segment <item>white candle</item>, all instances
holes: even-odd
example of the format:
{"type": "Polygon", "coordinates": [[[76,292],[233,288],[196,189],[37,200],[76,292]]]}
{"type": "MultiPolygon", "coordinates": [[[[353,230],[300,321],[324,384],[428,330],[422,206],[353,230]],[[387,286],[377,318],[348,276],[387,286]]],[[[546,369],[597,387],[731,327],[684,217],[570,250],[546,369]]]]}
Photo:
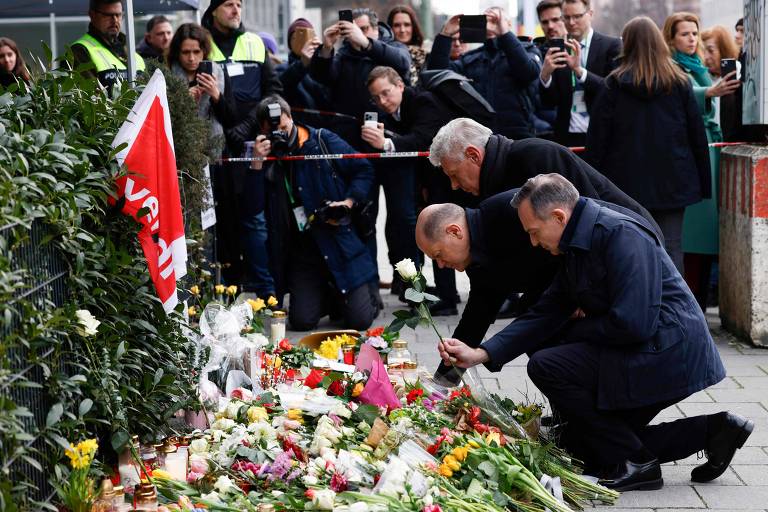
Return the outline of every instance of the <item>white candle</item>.
{"type": "Polygon", "coordinates": [[[280,321],[276,322],[273,320],[270,326],[271,340],[274,343],[278,342],[285,338],[286,328],[284,321],[280,321]]]}
{"type": "Polygon", "coordinates": [[[166,458],[166,471],[170,474],[173,479],[180,481],[186,481],[187,473],[187,465],[188,447],[182,446],[175,452],[168,454],[166,458]]]}

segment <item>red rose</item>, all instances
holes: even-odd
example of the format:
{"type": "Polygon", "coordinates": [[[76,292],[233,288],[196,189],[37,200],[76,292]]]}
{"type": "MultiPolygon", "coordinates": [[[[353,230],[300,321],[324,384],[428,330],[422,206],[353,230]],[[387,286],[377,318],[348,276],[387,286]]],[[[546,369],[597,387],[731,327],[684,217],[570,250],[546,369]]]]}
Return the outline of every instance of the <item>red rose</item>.
{"type": "Polygon", "coordinates": [[[315,490],[313,489],[307,489],[304,493],[304,495],[307,499],[311,500],[313,499],[315,494],[315,490]]]}
{"type": "Polygon", "coordinates": [[[345,387],[342,381],[337,380],[330,385],[328,389],[328,394],[335,396],[342,396],[344,393],[345,387]]]}
{"type": "Polygon", "coordinates": [[[381,336],[384,332],[384,328],[383,326],[379,326],[377,327],[371,328],[366,331],[366,336],[369,337],[381,336]]]}
{"type": "Polygon", "coordinates": [[[278,347],[281,351],[290,351],[294,348],[290,342],[286,337],[279,342],[278,347]]]}
{"type": "Polygon", "coordinates": [[[406,395],[406,399],[408,404],[411,404],[424,395],[424,391],[422,389],[418,388],[414,388],[406,395]]]}
{"type": "Polygon", "coordinates": [[[469,413],[468,421],[470,424],[474,424],[478,422],[480,417],[481,411],[479,407],[477,406],[472,406],[470,410],[470,415],[469,413]]]}
{"type": "Polygon", "coordinates": [[[318,387],[326,375],[327,372],[319,369],[313,369],[309,374],[304,380],[304,385],[310,388],[314,388],[318,387]]]}

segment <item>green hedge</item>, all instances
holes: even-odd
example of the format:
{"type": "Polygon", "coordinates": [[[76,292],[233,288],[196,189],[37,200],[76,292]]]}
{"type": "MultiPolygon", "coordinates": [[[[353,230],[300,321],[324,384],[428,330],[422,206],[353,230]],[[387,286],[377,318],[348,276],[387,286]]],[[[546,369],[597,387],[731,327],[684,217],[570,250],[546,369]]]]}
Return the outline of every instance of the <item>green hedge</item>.
{"type": "MultiPolygon", "coordinates": [[[[139,94],[125,86],[118,98],[108,99],[92,81],[64,71],[48,71],[26,87],[0,90],[0,332],[4,333],[0,342],[0,510],[28,510],[52,505],[34,501],[34,470],[53,483],[69,472],[61,457],[69,442],[96,436],[100,441],[99,454],[108,464],[133,433],[152,440],[166,431],[169,417],[196,403],[194,349],[182,333],[180,315],[166,316],[155,294],[136,235],[140,224],[109,208],[107,201],[119,172],[110,143],[139,94]],[[41,279],[35,268],[19,268],[18,249],[30,243],[30,229],[33,222],[47,233],[38,250],[51,249],[62,257],[67,271],[63,279],[67,295],[60,306],[24,294],[41,279]],[[32,388],[52,406],[37,416],[12,398],[32,388]],[[101,323],[96,336],[79,335],[74,313],[87,308],[101,323]]],[[[183,86],[168,77],[175,139],[183,183],[186,219],[192,219],[186,236],[199,240],[199,211],[202,205],[201,179],[207,128],[195,118],[194,105],[183,86]]],[[[191,273],[199,272],[200,260],[190,262],[191,273]]]]}

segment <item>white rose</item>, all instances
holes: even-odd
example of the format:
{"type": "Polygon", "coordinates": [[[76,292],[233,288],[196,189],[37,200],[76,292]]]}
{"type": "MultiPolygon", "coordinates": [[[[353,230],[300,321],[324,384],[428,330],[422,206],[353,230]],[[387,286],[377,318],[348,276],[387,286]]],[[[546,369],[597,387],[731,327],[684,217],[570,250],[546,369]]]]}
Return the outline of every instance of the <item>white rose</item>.
{"type": "Polygon", "coordinates": [[[349,506],[349,508],[350,512],[368,512],[369,510],[367,503],[363,502],[356,502],[349,506]]]}
{"type": "Polygon", "coordinates": [[[399,262],[395,265],[395,269],[405,281],[410,281],[418,275],[418,272],[414,263],[410,258],[405,258],[399,262]]]}
{"type": "Polygon", "coordinates": [[[313,497],[312,501],[312,505],[317,509],[322,510],[333,510],[336,493],[329,489],[324,489],[320,490],[316,490],[313,497]]]}
{"type": "Polygon", "coordinates": [[[207,494],[202,494],[200,497],[201,501],[207,501],[218,504],[224,505],[224,503],[218,493],[214,491],[211,492],[207,494]]]}
{"type": "Polygon", "coordinates": [[[214,484],[214,488],[220,493],[227,493],[231,489],[236,488],[235,484],[230,480],[228,476],[222,474],[217,480],[214,484]]]}
{"type": "Polygon", "coordinates": [[[191,442],[189,448],[190,453],[195,454],[203,453],[208,451],[208,441],[203,438],[199,439],[196,439],[191,442]]]}
{"type": "Polygon", "coordinates": [[[79,324],[78,333],[84,336],[92,336],[97,334],[97,329],[101,322],[95,319],[95,317],[91,314],[89,310],[77,310],[75,314],[79,324]]]}
{"type": "Polygon", "coordinates": [[[228,418],[233,419],[237,418],[238,413],[240,409],[243,405],[243,403],[239,401],[233,401],[228,404],[224,412],[225,416],[228,418]]]}
{"type": "Polygon", "coordinates": [[[310,486],[317,485],[318,481],[317,477],[313,475],[305,475],[302,479],[303,483],[307,486],[310,486]]]}

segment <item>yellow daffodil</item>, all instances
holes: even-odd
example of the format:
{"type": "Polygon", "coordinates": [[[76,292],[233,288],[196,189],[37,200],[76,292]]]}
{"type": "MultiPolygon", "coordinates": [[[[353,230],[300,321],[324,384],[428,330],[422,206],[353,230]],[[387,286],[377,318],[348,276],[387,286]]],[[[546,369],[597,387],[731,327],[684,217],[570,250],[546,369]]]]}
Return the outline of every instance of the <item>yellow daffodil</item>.
{"type": "Polygon", "coordinates": [[[226,293],[231,296],[234,296],[237,292],[237,286],[233,285],[231,285],[226,288],[226,293]]]}
{"type": "Polygon", "coordinates": [[[94,439],[90,439],[81,442],[76,445],[70,443],[70,448],[65,451],[65,455],[69,458],[73,469],[83,469],[89,467],[98,448],[98,442],[94,439]]]}
{"type": "Polygon", "coordinates": [[[263,407],[253,406],[247,410],[247,415],[249,422],[254,423],[261,421],[267,421],[269,417],[267,410],[263,407]]]}
{"type": "Polygon", "coordinates": [[[445,456],[443,460],[443,464],[447,465],[452,471],[458,471],[461,467],[460,463],[457,460],[454,456],[449,454],[445,456]]]}
{"type": "Polygon", "coordinates": [[[197,309],[193,306],[192,306],[188,308],[187,312],[189,317],[193,317],[197,315],[197,309]]]}
{"type": "Polygon", "coordinates": [[[250,305],[253,311],[254,312],[258,312],[265,307],[265,303],[264,303],[263,299],[259,298],[255,299],[247,299],[248,304],[250,305]]]}
{"type": "Polygon", "coordinates": [[[192,295],[198,296],[200,293],[200,289],[198,285],[193,285],[189,290],[192,295]]]}
{"type": "Polygon", "coordinates": [[[274,296],[270,296],[267,301],[267,304],[271,307],[273,307],[277,305],[278,303],[277,299],[274,296]]]}
{"type": "Polygon", "coordinates": [[[466,459],[469,449],[466,445],[462,447],[457,447],[452,450],[451,454],[457,461],[462,462],[466,459]]]}
{"type": "Polygon", "coordinates": [[[351,396],[356,398],[357,397],[361,394],[364,388],[363,382],[359,382],[354,385],[351,395],[351,396]]]}
{"type": "Polygon", "coordinates": [[[303,416],[303,412],[299,409],[289,409],[287,412],[286,416],[291,420],[297,421],[303,424],[304,422],[303,416]]]}
{"type": "Polygon", "coordinates": [[[453,473],[452,469],[445,464],[441,464],[438,469],[439,474],[446,477],[450,477],[454,474],[453,473]]]}

